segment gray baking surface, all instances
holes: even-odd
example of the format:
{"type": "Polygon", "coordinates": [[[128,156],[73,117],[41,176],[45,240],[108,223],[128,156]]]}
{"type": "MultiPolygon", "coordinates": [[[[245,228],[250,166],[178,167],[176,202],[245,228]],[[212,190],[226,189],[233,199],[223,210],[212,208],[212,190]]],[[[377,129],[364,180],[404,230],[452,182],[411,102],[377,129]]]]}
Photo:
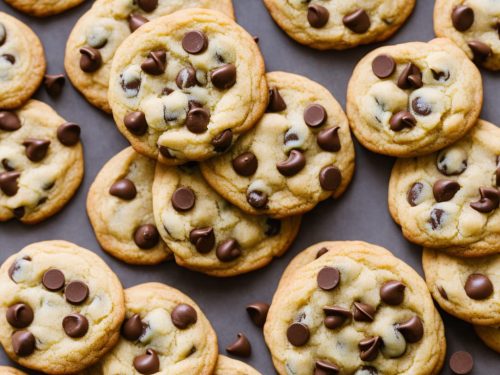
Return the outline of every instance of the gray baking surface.
{"type": "MultiPolygon", "coordinates": [[[[337,201],[329,199],[304,216],[303,224],[296,241],[285,256],[274,261],[265,268],[246,275],[225,279],[217,279],[183,269],[170,262],[152,267],[140,267],[127,265],[109,256],[100,249],[87,218],[85,207],[86,193],[95,176],[106,161],[125,147],[127,143],[114,126],[112,118],[88,104],[67,80],[61,97],[54,100],[41,87],[34,97],[50,104],[63,118],[81,124],[85,154],[85,179],[77,194],[59,214],[35,226],[26,226],[14,221],[0,224],[0,262],[32,242],[55,239],[65,239],[92,250],[101,256],[119,276],[125,287],[152,281],[165,283],[181,290],[197,302],[210,320],[218,335],[221,354],[235,338],[238,332],[246,333],[252,345],[252,357],[243,360],[267,375],[275,373],[260,330],[252,325],[245,310],[246,305],[257,300],[270,301],[283,270],[294,255],[314,243],[326,240],[361,240],[384,246],[413,267],[421,274],[421,249],[405,240],[396,224],[392,221],[387,208],[387,189],[390,172],[394,159],[369,152],[356,143],[356,174],[346,193],[337,201]]],[[[345,109],[346,87],[354,66],[360,58],[381,44],[364,46],[341,52],[321,52],[299,45],[282,32],[273,21],[260,0],[233,0],[238,21],[250,33],[260,38],[260,46],[266,60],[268,71],[280,70],[301,74],[326,86],[345,109]]],[[[0,10],[15,16],[29,25],[40,37],[45,47],[48,64],[47,72],[51,74],[62,73],[65,42],[76,20],[90,7],[92,1],[86,1],[83,5],[57,16],[41,19],[25,16],[0,1],[0,10]]],[[[449,355],[458,350],[467,350],[473,354],[475,361],[474,374],[492,374],[500,368],[500,356],[485,346],[476,336],[471,326],[440,311],[445,323],[449,355]]],[[[416,40],[425,41],[434,38],[432,22],[433,0],[420,0],[409,20],[395,36],[383,44],[392,44],[416,40]]],[[[500,108],[498,96],[500,89],[500,76],[482,69],[484,85],[484,103],[482,118],[500,125],[500,108]]],[[[10,363],[0,349],[0,364],[10,363]]],[[[452,374],[446,363],[442,374],[452,374]]]]}

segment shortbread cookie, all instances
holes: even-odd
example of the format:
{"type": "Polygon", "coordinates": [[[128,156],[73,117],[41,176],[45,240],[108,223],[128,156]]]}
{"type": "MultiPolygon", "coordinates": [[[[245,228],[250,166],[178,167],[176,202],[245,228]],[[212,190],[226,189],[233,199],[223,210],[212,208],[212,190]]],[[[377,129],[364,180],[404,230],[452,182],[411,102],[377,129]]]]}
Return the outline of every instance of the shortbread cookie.
{"type": "Polygon", "coordinates": [[[475,325],[474,328],[476,333],[479,337],[487,346],[496,351],[500,354],[500,327],[491,327],[475,325]]]}
{"type": "Polygon", "coordinates": [[[155,161],[139,154],[129,147],[115,156],[104,165],[90,188],[87,200],[87,212],[97,238],[104,250],[119,259],[127,263],[143,265],[156,264],[162,262],[170,256],[171,252],[161,238],[155,224],[152,203],[152,188],[155,165],[155,161]]]}
{"type": "Polygon", "coordinates": [[[34,16],[40,17],[44,17],[53,15],[58,14],[76,6],[82,3],[85,0],[42,0],[44,1],[36,0],[5,0],[5,2],[20,11],[28,14],[34,16]]]}
{"type": "Polygon", "coordinates": [[[494,253],[500,253],[500,129],[485,121],[479,120],[477,126],[462,139],[451,146],[431,155],[410,159],[401,159],[396,162],[391,175],[388,198],[390,211],[395,221],[401,225],[404,236],[411,241],[426,247],[437,248],[459,256],[478,256],[494,253]]]}
{"type": "Polygon", "coordinates": [[[362,242],[323,242],[310,247],[301,253],[290,263],[281,280],[272,302],[264,329],[265,338],[272,355],[274,364],[279,374],[346,374],[425,375],[438,374],[443,364],[446,348],[443,325],[425,283],[415,271],[384,248],[362,242]]]}
{"type": "Polygon", "coordinates": [[[75,373],[92,364],[113,347],[119,338],[119,330],[125,314],[123,291],[119,280],[110,268],[95,254],[74,244],[63,241],[47,241],[31,244],[6,260],[0,269],[0,341],[5,351],[11,359],[26,367],[52,374],[62,374],[75,373]]]}
{"type": "Polygon", "coordinates": [[[220,355],[218,356],[217,366],[215,370],[214,375],[262,375],[253,368],[243,362],[220,355]]]}
{"type": "Polygon", "coordinates": [[[477,325],[491,326],[500,324],[500,254],[477,258],[461,258],[446,254],[435,249],[424,249],[422,261],[427,284],[434,298],[444,310],[458,318],[477,325]]]}
{"type": "Polygon", "coordinates": [[[212,189],[203,178],[197,166],[193,163],[177,167],[170,167],[158,163],[153,186],[153,208],[158,230],[170,249],[174,252],[176,262],[180,265],[215,276],[224,277],[245,273],[266,266],[273,258],[283,255],[295,238],[299,230],[300,220],[299,216],[278,220],[263,216],[248,215],[229,203],[212,189]]]}
{"type": "Polygon", "coordinates": [[[267,112],[256,126],[237,141],[232,149],[225,154],[202,163],[201,168],[205,178],[221,195],[244,211],[251,214],[266,214],[278,218],[301,214],[314,208],[317,203],[331,196],[338,197],[343,193],[350,181],[354,170],[354,150],[346,117],[340,105],[324,87],[304,77],[282,72],[267,73],[270,90],[270,99],[267,112]]]}
{"type": "Polygon", "coordinates": [[[164,375],[183,375],[188,374],[211,375],[217,363],[218,351],[216,334],[205,316],[195,302],[179,291],[166,285],[158,283],[145,283],[125,290],[126,310],[126,319],[122,327],[120,340],[110,353],[103,358],[98,364],[85,372],[86,375],[156,374],[164,375]]]}
{"type": "Polygon", "coordinates": [[[460,138],[475,124],[481,110],[483,92],[481,76],[477,68],[457,46],[445,39],[435,39],[427,43],[414,42],[378,48],[367,55],[358,63],[349,82],[347,98],[347,113],[352,130],[359,141],[366,147],[375,152],[392,156],[410,157],[428,154],[450,145],[460,138]]]}
{"type": "Polygon", "coordinates": [[[185,8],[210,8],[224,13],[229,17],[234,18],[232,0],[96,0],[89,11],[84,14],[75,25],[67,41],[65,57],[65,68],[72,83],[86,98],[90,103],[107,112],[111,112],[107,96],[111,63],[115,53],[120,45],[129,35],[143,24],[149,21],[185,8]]]}
{"type": "Polygon", "coordinates": [[[387,39],[397,31],[412,12],[416,0],[357,0],[353,1],[337,0],[263,0],[276,23],[292,38],[301,43],[317,49],[344,49],[387,39]]]}
{"type": "Polygon", "coordinates": [[[15,18],[5,13],[0,12],[0,109],[12,109],[20,106],[28,100],[33,94],[41,83],[45,72],[46,64],[43,47],[39,39],[29,27],[15,18]]]}
{"type": "Polygon", "coordinates": [[[81,182],[84,170],[84,166],[82,146],[80,142],[80,127],[73,123],[67,122],[62,118],[49,106],[36,100],[30,100],[27,104],[15,111],[0,111],[0,221],[8,220],[14,217],[25,223],[36,223],[56,213],[71,199],[81,182]]]}
{"type": "Polygon", "coordinates": [[[4,375],[27,375],[27,374],[17,369],[11,367],[1,366],[0,367],[0,373],[4,375]]]}
{"type": "Polygon", "coordinates": [[[434,15],[434,27],[436,35],[450,39],[456,44],[472,59],[478,64],[492,70],[500,70],[500,2],[493,0],[438,0],[435,2],[434,15]]]}

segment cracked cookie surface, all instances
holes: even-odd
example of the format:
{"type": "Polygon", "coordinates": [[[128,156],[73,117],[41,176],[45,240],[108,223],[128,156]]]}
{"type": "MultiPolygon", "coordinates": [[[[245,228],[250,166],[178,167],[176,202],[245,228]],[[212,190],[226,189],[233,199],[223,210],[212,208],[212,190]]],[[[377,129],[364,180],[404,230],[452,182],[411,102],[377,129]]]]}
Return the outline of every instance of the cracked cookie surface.
{"type": "Polygon", "coordinates": [[[354,47],[360,44],[365,44],[385,40],[394,34],[401,26],[411,13],[415,4],[415,0],[372,0],[354,1],[332,0],[264,0],[265,4],[276,23],[292,38],[301,43],[319,49],[344,49],[354,47]]]}
{"type": "Polygon", "coordinates": [[[245,363],[222,355],[219,355],[217,363],[217,366],[215,370],[214,375],[260,375],[260,373],[245,363]]]}
{"type": "Polygon", "coordinates": [[[124,301],[122,287],[117,277],[105,263],[94,253],[66,241],[47,241],[32,244],[7,259],[0,268],[0,341],[5,351],[11,359],[26,367],[54,374],[75,373],[94,363],[114,345],[119,337],[119,329],[124,317],[124,301]]]}
{"type": "Polygon", "coordinates": [[[130,147],[125,149],[108,161],[99,172],[90,188],[87,200],[87,212],[97,238],[103,249],[115,257],[127,263],[143,265],[156,264],[166,260],[172,253],[161,239],[154,220],[152,202],[152,187],[156,162],[136,152],[130,147]]]}
{"type": "Polygon", "coordinates": [[[410,159],[401,159],[397,161],[391,174],[388,197],[390,212],[395,221],[401,225],[404,236],[409,240],[420,245],[433,248],[438,248],[451,254],[462,256],[478,256],[500,252],[499,244],[500,238],[500,129],[494,125],[480,119],[477,125],[464,137],[454,144],[434,154],[410,159]]]}
{"type": "Polygon", "coordinates": [[[44,17],[53,15],[58,14],[74,7],[82,3],[85,0],[5,0],[5,2],[22,12],[34,16],[40,17],[44,17]]]}
{"type": "Polygon", "coordinates": [[[62,118],[49,106],[36,100],[30,100],[26,105],[14,111],[0,111],[0,221],[5,221],[15,217],[21,221],[30,224],[39,222],[59,211],[72,197],[80,184],[83,176],[84,166],[82,146],[80,142],[80,127],[73,123],[67,122],[62,118]]]}
{"type": "Polygon", "coordinates": [[[354,70],[348,86],[347,103],[347,113],[351,127],[357,139],[366,147],[374,152],[392,156],[405,157],[424,155],[448,146],[462,137],[475,124],[480,112],[483,98],[481,75],[476,67],[458,47],[448,40],[440,38],[427,42],[414,42],[382,47],[371,52],[360,61],[354,70]]]}
{"type": "Polygon", "coordinates": [[[475,325],[474,328],[476,333],[483,342],[489,347],[499,353],[500,353],[500,327],[491,327],[475,325]]]}
{"type": "Polygon", "coordinates": [[[187,8],[207,8],[219,11],[234,19],[232,0],[142,0],[138,1],[130,0],[97,0],[93,5],[78,21],[74,27],[67,42],[65,57],[65,68],[69,78],[75,86],[86,98],[92,104],[107,112],[111,112],[107,96],[111,63],[116,51],[123,41],[136,29],[147,21],[187,8]],[[90,47],[95,49],[100,57],[98,65],[94,71],[83,71],[80,65],[84,57],[79,50],[90,47]]]}
{"type": "Polygon", "coordinates": [[[308,374],[316,371],[332,371],[341,375],[348,374],[364,375],[369,374],[438,374],[443,364],[446,348],[443,325],[425,283],[414,270],[391,254],[388,250],[363,242],[323,242],[306,249],[294,258],[283,274],[272,302],[264,328],[266,343],[270,349],[275,367],[280,374],[308,374]]]}
{"type": "Polygon", "coordinates": [[[300,225],[300,217],[292,217],[281,220],[274,219],[264,216],[255,216],[247,214],[229,203],[209,186],[203,178],[196,165],[188,165],[176,167],[169,167],[158,163],[153,186],[153,206],[155,218],[159,232],[169,247],[174,253],[177,264],[215,276],[232,276],[248,272],[265,266],[275,257],[281,256],[290,246],[298,232],[300,225]]]}
{"type": "Polygon", "coordinates": [[[346,117],[341,107],[326,88],[304,77],[284,72],[273,72],[267,74],[270,91],[270,99],[267,111],[255,127],[241,137],[227,153],[201,163],[201,169],[205,178],[217,192],[244,211],[253,214],[266,214],[277,218],[301,214],[314,208],[319,202],[332,196],[337,198],[344,192],[353,175],[355,161],[354,149],[346,117]]]}

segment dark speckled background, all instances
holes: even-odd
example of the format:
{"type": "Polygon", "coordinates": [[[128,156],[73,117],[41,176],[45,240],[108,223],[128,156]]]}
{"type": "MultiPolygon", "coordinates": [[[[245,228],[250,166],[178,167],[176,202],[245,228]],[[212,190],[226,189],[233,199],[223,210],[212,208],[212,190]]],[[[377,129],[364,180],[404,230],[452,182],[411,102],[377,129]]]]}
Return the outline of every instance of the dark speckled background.
{"type": "MultiPolygon", "coordinates": [[[[246,361],[266,375],[275,373],[260,331],[250,323],[245,311],[246,304],[258,300],[270,301],[283,269],[294,255],[310,245],[323,240],[363,240],[386,247],[421,273],[420,249],[406,241],[390,217],[387,208],[387,186],[393,159],[371,153],[356,144],[357,156],[357,168],[354,180],[345,195],[337,201],[327,200],[305,216],[300,234],[286,256],[275,261],[266,268],[250,274],[229,279],[217,279],[182,269],[171,262],[153,267],[136,267],[121,263],[103,252],[96,241],[85,212],[85,199],[89,186],[104,163],[128,144],[116,130],[111,117],[96,109],[86,102],[67,81],[61,98],[53,100],[41,88],[34,97],[49,104],[67,120],[79,123],[82,127],[86,166],[84,182],[75,197],[59,214],[40,224],[32,227],[22,225],[14,221],[0,224],[0,262],[31,242],[54,239],[66,239],[92,250],[104,258],[119,276],[126,287],[149,281],[163,282],[177,288],[191,296],[202,308],[217,332],[222,354],[240,331],[248,336],[253,346],[253,355],[246,361]]],[[[269,71],[282,70],[304,75],[326,86],[344,107],[347,83],[357,60],[378,45],[365,46],[342,52],[319,52],[302,46],[287,37],[274,23],[260,0],[234,0],[238,22],[252,34],[260,37],[260,44],[269,71]]],[[[92,4],[89,0],[82,5],[61,15],[42,19],[27,17],[0,1],[0,10],[16,16],[34,29],[45,46],[48,63],[48,73],[61,73],[63,69],[64,45],[74,23],[92,4]]],[[[459,350],[467,350],[473,354],[476,364],[473,374],[499,374],[500,356],[485,346],[475,335],[471,326],[441,312],[445,322],[449,354],[459,350]]],[[[433,38],[432,17],[433,0],[420,0],[407,24],[387,43],[391,44],[417,40],[426,41],[433,38]]],[[[500,110],[498,95],[500,88],[500,76],[483,70],[485,101],[482,118],[499,124],[500,110]]],[[[4,353],[0,351],[0,365],[9,363],[4,353]]],[[[446,365],[442,374],[452,374],[446,365]]]]}

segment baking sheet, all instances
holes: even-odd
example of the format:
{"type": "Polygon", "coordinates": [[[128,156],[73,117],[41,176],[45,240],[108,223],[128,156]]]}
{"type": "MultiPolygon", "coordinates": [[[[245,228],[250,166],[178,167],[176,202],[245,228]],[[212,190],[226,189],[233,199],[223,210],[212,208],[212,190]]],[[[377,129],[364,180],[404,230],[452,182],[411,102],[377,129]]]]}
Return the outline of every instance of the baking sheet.
{"type": "MultiPolygon", "coordinates": [[[[54,100],[41,88],[34,97],[49,104],[64,118],[81,125],[86,164],[84,181],[76,195],[60,213],[36,226],[26,226],[14,221],[0,224],[0,262],[32,242],[55,239],[65,239],[92,250],[102,257],[119,276],[125,287],[151,281],[162,282],[179,289],[194,299],[201,307],[217,332],[221,354],[225,352],[225,347],[234,341],[238,332],[245,332],[252,345],[253,356],[243,360],[266,375],[275,373],[260,330],[251,323],[244,307],[257,299],[270,302],[283,270],[294,255],[316,242],[327,240],[363,240],[386,247],[421,273],[420,248],[407,242],[396,225],[391,219],[387,209],[387,189],[390,172],[394,159],[369,152],[356,143],[356,174],[347,192],[337,201],[327,200],[304,217],[303,224],[296,241],[285,256],[272,262],[268,267],[250,274],[228,279],[217,279],[180,268],[172,262],[152,267],[140,267],[127,265],[109,256],[100,249],[87,218],[85,208],[86,195],[90,184],[104,163],[128,145],[114,126],[112,118],[86,102],[67,80],[62,96],[54,100]]],[[[238,22],[252,34],[260,38],[260,46],[266,61],[268,71],[280,70],[301,74],[320,83],[329,89],[344,108],[347,84],[356,62],[367,53],[381,44],[369,45],[342,52],[332,51],[320,52],[297,44],[276,26],[260,0],[233,0],[238,22]]],[[[74,23],[92,5],[90,0],[76,8],[57,16],[41,19],[26,16],[0,1],[0,10],[15,16],[29,25],[41,39],[45,47],[49,74],[63,73],[64,46],[74,23]]],[[[445,323],[449,355],[458,350],[468,350],[475,358],[474,374],[493,374],[500,366],[500,356],[485,346],[476,336],[471,326],[440,311],[445,323]]],[[[433,38],[432,19],[433,0],[420,0],[410,19],[396,35],[384,44],[392,44],[417,40],[426,41],[433,38]]],[[[484,103],[482,118],[500,125],[500,109],[498,95],[500,91],[500,76],[482,69],[484,85],[484,103]]],[[[11,363],[0,349],[0,364],[11,363]]],[[[446,364],[442,374],[452,374],[446,364]]]]}

